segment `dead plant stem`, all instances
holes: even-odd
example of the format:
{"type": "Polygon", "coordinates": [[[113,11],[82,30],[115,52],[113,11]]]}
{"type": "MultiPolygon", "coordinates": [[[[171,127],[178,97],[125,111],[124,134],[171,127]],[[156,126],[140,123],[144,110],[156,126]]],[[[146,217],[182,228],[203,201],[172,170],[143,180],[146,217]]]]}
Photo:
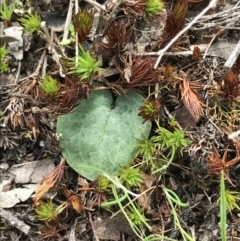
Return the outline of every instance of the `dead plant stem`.
{"type": "Polygon", "coordinates": [[[73,0],[69,1],[69,4],[68,11],[64,27],[64,31],[62,41],[66,41],[68,37],[69,31],[69,26],[71,22],[72,17],[73,1],[71,1],[73,0]]]}
{"type": "Polygon", "coordinates": [[[83,1],[87,2],[92,5],[98,9],[99,9],[99,12],[101,10],[106,11],[106,10],[105,6],[98,3],[92,0],[85,0],[83,1]]]}

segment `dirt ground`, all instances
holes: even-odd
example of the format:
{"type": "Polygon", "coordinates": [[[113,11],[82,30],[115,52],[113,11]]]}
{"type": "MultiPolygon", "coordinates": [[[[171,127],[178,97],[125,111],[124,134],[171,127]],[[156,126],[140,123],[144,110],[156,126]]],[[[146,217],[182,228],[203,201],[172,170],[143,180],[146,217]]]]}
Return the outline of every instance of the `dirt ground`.
{"type": "MultiPolygon", "coordinates": [[[[151,192],[140,201],[151,229],[143,228],[146,235],[155,234],[164,235],[172,240],[184,240],[178,228],[174,226],[173,216],[168,202],[160,188],[163,184],[177,194],[182,201],[190,203],[187,208],[175,206],[183,228],[195,240],[208,241],[221,240],[219,223],[221,218],[218,201],[220,189],[220,171],[224,170],[226,176],[225,189],[240,192],[240,134],[240,65],[239,50],[236,46],[240,39],[240,1],[228,0],[219,0],[214,8],[209,10],[186,31],[165,51],[157,68],[158,79],[123,82],[122,75],[127,79],[125,71],[132,66],[131,57],[141,55],[144,61],[150,57],[152,69],[160,54],[159,50],[164,48],[176,35],[207,7],[210,1],[206,0],[165,0],[165,8],[160,17],[153,21],[146,20],[137,6],[147,1],[141,0],[128,5],[129,1],[105,1],[99,0],[98,3],[107,6],[107,11],[100,11],[85,1],[79,1],[79,8],[93,11],[95,21],[100,15],[99,22],[94,22],[90,35],[83,43],[84,48],[90,49],[101,62],[105,72],[95,76],[94,80],[102,83],[116,95],[123,94],[130,89],[138,90],[144,97],[158,88],[162,89],[156,99],[160,106],[158,116],[160,125],[170,130],[168,122],[174,115],[177,129],[186,130],[186,136],[192,143],[183,149],[183,155],[176,155],[173,162],[161,178],[148,172],[142,173],[145,182],[135,191],[140,193],[150,188],[151,192]],[[118,22],[124,30],[121,41],[116,47],[106,48],[103,39],[109,26],[113,25],[118,22]],[[236,57],[227,67],[226,62],[231,54],[236,57]],[[119,66],[119,62],[127,64],[119,66]]],[[[0,214],[0,240],[4,241],[67,240],[72,241],[105,240],[139,240],[124,216],[119,214],[110,219],[111,213],[118,211],[117,206],[110,211],[100,207],[100,203],[112,199],[112,193],[101,193],[97,191],[95,182],[88,181],[70,168],[63,157],[56,133],[56,118],[72,110],[79,98],[85,99],[94,90],[90,82],[81,83],[66,73],[66,67],[57,55],[61,48],[59,42],[63,39],[65,22],[70,4],[68,0],[32,1],[22,1],[22,7],[26,12],[30,7],[47,23],[49,34],[54,29],[52,41],[46,37],[46,32],[29,34],[21,32],[23,43],[15,52],[8,56],[9,70],[0,75],[0,214]],[[57,206],[74,197],[79,203],[79,207],[67,207],[54,222],[45,222],[37,219],[35,210],[38,202],[34,196],[47,175],[54,172],[56,166],[59,174],[64,172],[59,183],[55,182],[41,200],[51,200],[57,206]],[[69,90],[68,100],[64,93],[58,101],[46,98],[39,87],[42,79],[47,74],[56,78],[63,91],[69,90]]],[[[227,214],[227,240],[240,241],[240,213],[237,199],[235,208],[227,214]]],[[[74,57],[75,42],[65,47],[65,54],[69,57],[74,57]]],[[[18,18],[22,14],[17,12],[12,15],[12,26],[20,26],[18,18]]],[[[2,30],[10,27],[2,19],[1,24],[2,30]]],[[[141,155],[134,162],[141,162],[141,155]]],[[[151,136],[156,126],[153,124],[151,136]]],[[[1,36],[7,35],[1,31],[1,36]]]]}

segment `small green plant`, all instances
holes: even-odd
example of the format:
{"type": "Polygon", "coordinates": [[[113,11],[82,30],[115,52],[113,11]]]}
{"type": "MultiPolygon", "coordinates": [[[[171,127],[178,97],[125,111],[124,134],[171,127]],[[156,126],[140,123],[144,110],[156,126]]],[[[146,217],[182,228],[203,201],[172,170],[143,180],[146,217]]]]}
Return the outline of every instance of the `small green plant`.
{"type": "Polygon", "coordinates": [[[164,6],[163,2],[160,0],[148,0],[148,1],[144,8],[144,15],[147,19],[151,20],[160,16],[160,14],[164,6]]]}
{"type": "Polygon", "coordinates": [[[37,32],[39,32],[41,25],[41,20],[40,16],[36,13],[34,14],[27,14],[22,17],[21,17],[19,21],[20,21],[24,28],[27,32],[32,33],[36,31],[37,32]]]}
{"type": "Polygon", "coordinates": [[[0,108],[0,123],[3,119],[4,121],[4,114],[2,110],[0,108]]]}
{"type": "Polygon", "coordinates": [[[177,129],[172,132],[164,128],[160,127],[156,130],[157,135],[153,137],[152,137],[157,144],[159,148],[161,153],[163,153],[167,152],[168,163],[159,169],[153,172],[154,173],[161,171],[166,170],[168,167],[172,162],[177,152],[178,151],[179,151],[181,155],[184,147],[188,146],[191,142],[189,139],[185,138],[185,132],[181,130],[177,129]]]}
{"type": "Polygon", "coordinates": [[[238,204],[236,204],[238,203],[236,202],[240,200],[240,192],[235,191],[225,190],[226,201],[226,205],[229,212],[230,212],[235,208],[239,210],[240,210],[240,208],[238,204]]]}
{"type": "Polygon", "coordinates": [[[126,213],[133,224],[140,227],[144,226],[144,224],[148,221],[150,221],[144,216],[143,209],[143,208],[138,205],[134,206],[130,206],[129,208],[129,212],[128,210],[126,213]]]}
{"type": "Polygon", "coordinates": [[[184,230],[182,226],[179,218],[174,204],[176,204],[181,207],[188,207],[189,205],[189,203],[183,203],[177,195],[176,193],[169,189],[165,187],[162,187],[163,190],[170,205],[174,220],[175,227],[178,228],[184,240],[194,241],[194,239],[184,230]]]}
{"type": "Polygon", "coordinates": [[[111,186],[112,184],[110,180],[104,176],[100,176],[98,179],[98,189],[101,191],[105,192],[109,192],[111,190],[111,186]]]}
{"type": "Polygon", "coordinates": [[[0,17],[4,20],[5,20],[10,27],[11,23],[11,18],[15,8],[15,2],[14,2],[9,6],[8,7],[5,0],[4,0],[0,8],[0,17]]]}
{"type": "Polygon", "coordinates": [[[152,101],[148,100],[144,100],[143,103],[145,104],[138,109],[140,110],[139,115],[142,116],[144,118],[144,122],[148,120],[151,121],[157,120],[158,116],[159,118],[160,108],[160,104],[158,100],[154,100],[152,101]]]}
{"type": "MultiPolygon", "coordinates": [[[[231,211],[236,208],[236,209],[240,210],[240,207],[237,202],[240,200],[240,192],[235,191],[225,190],[225,193],[224,193],[226,201],[226,207],[229,212],[233,212],[231,211]]],[[[219,204],[221,198],[219,197],[218,201],[217,199],[217,204],[219,204]]]]}
{"type": "MultiPolygon", "coordinates": [[[[111,179],[111,181],[116,185],[112,185],[112,192],[114,196],[114,200],[103,203],[102,204],[101,206],[107,208],[113,205],[118,205],[120,209],[119,212],[123,213],[136,235],[140,238],[142,238],[143,234],[143,227],[145,227],[151,230],[151,228],[147,222],[148,220],[143,214],[143,209],[134,202],[133,202],[132,198],[133,196],[137,197],[140,195],[133,193],[125,188],[122,184],[115,179],[115,180],[111,179]],[[123,195],[119,196],[117,185],[123,191],[123,195]],[[127,205],[123,206],[123,202],[126,203],[124,202],[128,201],[127,205]]],[[[117,214],[116,212],[114,215],[117,214]]]]}
{"type": "Polygon", "coordinates": [[[49,75],[46,75],[43,80],[43,81],[40,85],[40,87],[46,96],[51,97],[56,97],[58,95],[60,87],[59,86],[56,80],[49,75]]]}
{"type": "Polygon", "coordinates": [[[6,57],[9,52],[6,50],[6,46],[5,45],[1,47],[0,48],[0,73],[2,73],[8,70],[9,68],[8,64],[6,60],[6,57]]]}
{"type": "Polygon", "coordinates": [[[78,40],[80,43],[85,41],[87,38],[87,37],[91,30],[94,18],[94,17],[93,13],[86,11],[88,10],[82,10],[84,11],[80,11],[74,16],[73,17],[73,23],[74,29],[78,36],[78,40]]]}
{"type": "Polygon", "coordinates": [[[69,26],[70,38],[69,38],[65,40],[60,42],[60,45],[65,46],[70,45],[68,44],[74,43],[76,39],[76,35],[74,29],[74,27],[71,23],[69,26]]]}
{"type": "Polygon", "coordinates": [[[220,183],[220,221],[221,239],[223,241],[227,241],[227,232],[226,234],[227,226],[227,206],[226,202],[225,187],[225,177],[223,169],[221,172],[220,183]]]}
{"type": "Polygon", "coordinates": [[[143,178],[141,174],[139,169],[138,168],[134,168],[129,166],[125,167],[120,166],[119,171],[119,179],[121,183],[125,183],[123,184],[128,188],[133,187],[139,187],[143,180],[143,178]]]}
{"type": "Polygon", "coordinates": [[[77,57],[77,64],[75,58],[70,59],[70,63],[74,66],[70,68],[70,70],[69,74],[76,74],[82,80],[88,79],[92,80],[94,76],[95,73],[99,71],[100,71],[104,70],[98,66],[100,66],[100,62],[95,60],[91,55],[89,51],[85,51],[82,47],[80,44],[79,49],[80,47],[80,53],[77,57]]]}
{"type": "Polygon", "coordinates": [[[67,206],[68,205],[64,203],[57,207],[54,207],[54,206],[51,200],[46,201],[48,202],[41,202],[35,209],[35,213],[36,211],[37,216],[36,216],[38,220],[46,222],[50,222],[56,220],[58,216],[67,206]]]}
{"type": "Polygon", "coordinates": [[[136,154],[136,157],[140,155],[142,156],[143,161],[150,161],[153,157],[154,152],[156,148],[156,144],[153,138],[148,139],[145,135],[143,138],[144,139],[139,140],[140,143],[138,144],[139,150],[136,154]]]}
{"type": "MultiPolygon", "coordinates": [[[[164,128],[159,126],[156,131],[156,135],[149,139],[145,137],[140,141],[140,144],[138,144],[139,150],[136,155],[142,155],[142,159],[150,166],[146,167],[155,173],[157,172],[166,170],[167,168],[172,162],[177,152],[181,152],[179,153],[182,154],[183,148],[189,145],[192,142],[187,138],[185,138],[185,132],[182,130],[176,129],[172,132],[164,128]],[[168,163],[157,169],[157,165],[159,165],[159,159],[160,159],[168,163]]],[[[173,120],[170,121],[173,122],[173,120]]]]}

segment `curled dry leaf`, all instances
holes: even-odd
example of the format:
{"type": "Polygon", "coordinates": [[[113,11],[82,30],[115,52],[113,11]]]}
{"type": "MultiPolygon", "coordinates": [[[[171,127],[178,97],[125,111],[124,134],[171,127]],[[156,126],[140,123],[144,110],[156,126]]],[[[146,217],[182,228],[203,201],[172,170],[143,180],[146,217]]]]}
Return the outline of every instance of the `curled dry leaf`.
{"type": "Polygon", "coordinates": [[[73,208],[73,209],[79,213],[81,213],[82,209],[82,206],[80,198],[74,193],[66,188],[66,187],[63,186],[62,189],[63,194],[64,194],[67,199],[68,204],[70,204],[73,208]]]}
{"type": "Polygon", "coordinates": [[[199,47],[195,46],[193,50],[193,59],[197,61],[201,58],[201,51],[199,47]]]}
{"type": "Polygon", "coordinates": [[[204,113],[204,108],[203,110],[204,105],[205,104],[201,102],[199,94],[191,88],[189,80],[188,80],[185,75],[183,78],[183,82],[181,83],[179,87],[181,92],[182,100],[185,106],[192,115],[197,122],[204,113]]]}
{"type": "Polygon", "coordinates": [[[64,175],[64,171],[65,159],[62,159],[59,165],[54,169],[44,178],[43,182],[40,187],[36,193],[35,197],[34,198],[34,203],[37,205],[40,199],[49,189],[53,187],[59,182],[60,182],[64,175]]]}

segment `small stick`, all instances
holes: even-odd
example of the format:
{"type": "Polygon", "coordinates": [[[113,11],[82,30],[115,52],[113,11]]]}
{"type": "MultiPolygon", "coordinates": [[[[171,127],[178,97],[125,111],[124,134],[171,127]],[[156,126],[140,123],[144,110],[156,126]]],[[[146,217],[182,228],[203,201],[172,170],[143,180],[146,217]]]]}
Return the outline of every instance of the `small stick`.
{"type": "MultiPolygon", "coordinates": [[[[77,67],[78,61],[79,49],[78,45],[79,43],[78,39],[78,35],[75,31],[75,36],[76,34],[75,39],[75,64],[77,67]]],[[[79,8],[78,0],[75,0],[75,14],[77,15],[79,8]]]]}
{"type": "Polygon", "coordinates": [[[90,212],[89,213],[89,219],[92,229],[94,237],[96,241],[99,241],[99,238],[97,237],[94,225],[92,218],[92,216],[90,212]]]}
{"type": "Polygon", "coordinates": [[[106,10],[105,6],[98,3],[92,0],[84,0],[84,1],[89,3],[90,4],[91,4],[97,8],[99,8],[101,10],[106,11],[106,10]]]}
{"type": "Polygon", "coordinates": [[[25,234],[28,235],[31,228],[31,227],[27,225],[23,222],[15,217],[12,213],[1,208],[0,209],[0,217],[1,217],[8,221],[9,224],[14,227],[21,231],[25,234]]]}
{"type": "Polygon", "coordinates": [[[212,38],[209,44],[208,45],[206,50],[203,56],[203,59],[205,59],[209,50],[212,45],[213,41],[217,38],[218,35],[219,37],[220,33],[221,33],[226,30],[222,29],[218,31],[212,38]]]}
{"type": "Polygon", "coordinates": [[[19,76],[20,76],[21,66],[21,61],[18,62],[18,67],[17,72],[15,78],[14,84],[17,84],[19,76]]]}
{"type": "Polygon", "coordinates": [[[228,69],[232,68],[233,65],[236,61],[240,53],[240,39],[239,41],[236,45],[234,49],[227,60],[224,65],[225,68],[230,68],[228,69]]]}
{"type": "Polygon", "coordinates": [[[195,24],[209,9],[214,8],[218,0],[211,0],[208,6],[200,13],[183,29],[166,45],[163,49],[158,52],[159,56],[154,66],[154,70],[155,69],[158,67],[159,63],[161,60],[164,54],[172,45],[175,41],[179,39],[180,35],[181,36],[195,24]]]}
{"type": "Polygon", "coordinates": [[[73,2],[74,1],[70,0],[69,3],[68,11],[65,23],[63,36],[62,41],[63,41],[67,40],[69,32],[69,24],[70,26],[72,16],[73,2]]]}

